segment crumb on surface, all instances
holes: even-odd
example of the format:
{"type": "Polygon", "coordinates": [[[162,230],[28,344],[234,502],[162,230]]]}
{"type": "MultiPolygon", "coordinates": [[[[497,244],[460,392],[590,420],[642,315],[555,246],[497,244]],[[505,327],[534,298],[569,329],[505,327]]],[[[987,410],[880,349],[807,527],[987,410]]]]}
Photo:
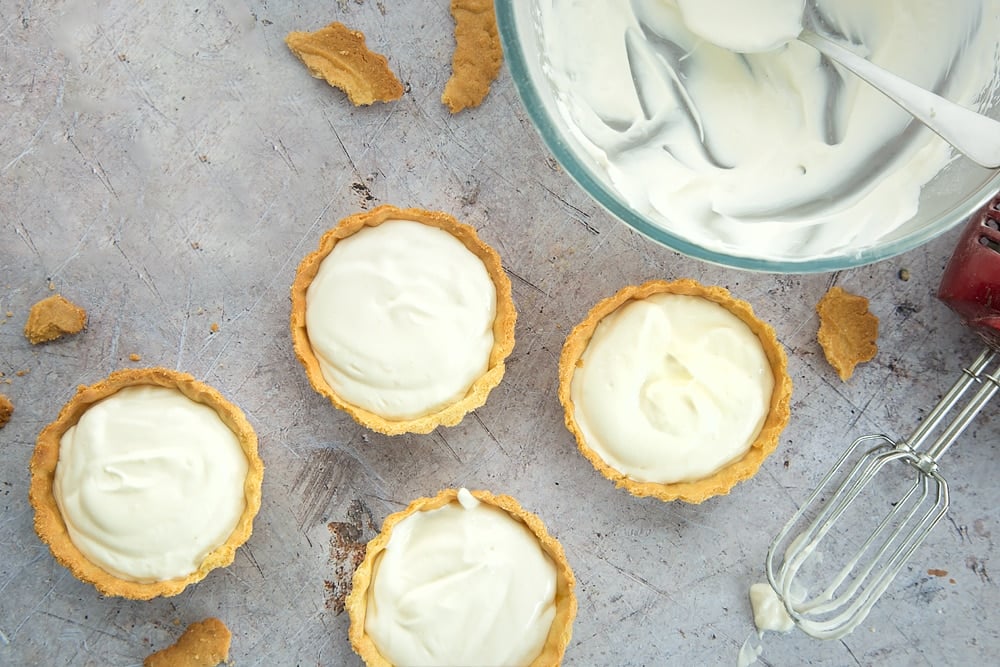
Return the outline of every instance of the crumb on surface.
{"type": "Polygon", "coordinates": [[[386,57],[367,48],[364,34],[350,29],[338,21],[314,32],[290,32],[284,41],[294,55],[306,66],[313,77],[323,79],[332,86],[344,91],[354,106],[369,105],[376,101],[387,102],[398,99],[404,94],[403,86],[390,68],[386,57]]]}
{"type": "Polygon", "coordinates": [[[33,345],[54,340],[66,335],[75,334],[79,332],[86,326],[87,314],[85,310],[77,306],[58,294],[46,298],[39,301],[32,306],[24,329],[24,334],[33,345]]]}
{"type": "Polygon", "coordinates": [[[140,354],[136,353],[132,353],[129,355],[129,359],[134,362],[138,362],[142,360],[142,358],[140,354]]]}
{"type": "Polygon", "coordinates": [[[453,114],[470,107],[476,107],[483,101],[501,68],[503,57],[497,26],[493,0],[451,0],[451,11],[454,21],[455,50],[452,59],[452,74],[446,84],[441,100],[453,114]]]}
{"type": "Polygon", "coordinates": [[[869,311],[869,302],[867,298],[847,292],[838,286],[830,289],[819,302],[816,307],[820,322],[817,338],[829,363],[837,372],[842,381],[847,381],[852,375],[857,364],[872,360],[877,352],[878,318],[869,311]]]}
{"type": "Polygon", "coordinates": [[[212,333],[214,333],[218,332],[220,328],[218,323],[214,322],[213,322],[210,327],[212,333]]]}
{"type": "Polygon", "coordinates": [[[227,660],[231,641],[231,633],[222,621],[216,618],[208,618],[189,625],[174,644],[148,656],[143,662],[143,667],[213,667],[227,660]]]}
{"type": "Polygon", "coordinates": [[[15,372],[16,377],[22,377],[30,373],[29,369],[23,369],[15,372]]]}
{"type": "Polygon", "coordinates": [[[3,428],[10,420],[14,411],[14,406],[10,399],[5,394],[0,394],[0,428],[3,428]]]}

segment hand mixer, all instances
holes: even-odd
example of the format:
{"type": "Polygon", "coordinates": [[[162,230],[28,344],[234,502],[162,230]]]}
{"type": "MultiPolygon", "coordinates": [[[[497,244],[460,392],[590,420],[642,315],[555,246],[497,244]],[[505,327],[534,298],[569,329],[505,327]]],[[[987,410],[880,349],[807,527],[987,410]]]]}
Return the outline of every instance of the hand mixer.
{"type": "Polygon", "coordinates": [[[810,636],[823,639],[841,638],[860,624],[906,562],[949,509],[949,489],[939,465],[941,458],[1000,387],[1000,194],[969,220],[941,280],[938,296],[987,342],[988,347],[963,373],[908,439],[894,440],[885,435],[868,435],[856,439],[776,537],[766,556],[767,578],[795,623],[810,636]],[[881,502],[889,505],[885,515],[868,536],[856,529],[881,502]],[[818,575],[819,587],[801,585],[806,573],[818,575]],[[843,566],[827,564],[831,551],[846,558],[843,566]],[[886,495],[886,479],[891,478],[900,495],[886,495]],[[971,397],[961,406],[960,401],[971,391],[971,397]],[[861,518],[854,522],[852,512],[861,518]]]}

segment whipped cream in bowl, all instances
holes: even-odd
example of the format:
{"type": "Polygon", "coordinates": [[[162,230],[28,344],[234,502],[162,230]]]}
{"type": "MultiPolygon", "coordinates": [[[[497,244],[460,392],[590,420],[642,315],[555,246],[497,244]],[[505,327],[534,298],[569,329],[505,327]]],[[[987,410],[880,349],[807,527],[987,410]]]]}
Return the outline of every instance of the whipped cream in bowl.
{"type": "MultiPolygon", "coordinates": [[[[798,40],[758,53],[737,53],[709,41],[743,41],[763,48],[794,33],[797,1],[755,0],[751,5],[764,8],[726,26],[711,23],[710,5],[734,3],[661,0],[517,0],[497,6],[499,26],[514,79],[529,114],[553,154],[580,185],[613,214],[651,238],[688,255],[733,267],[781,272],[823,271],[859,265],[910,250],[964,219],[1000,187],[1000,173],[976,166],[882,95],[798,40]]],[[[957,103],[1000,118],[1000,0],[963,0],[953,3],[848,0],[805,2],[806,26],[882,67],[957,103]]]]}

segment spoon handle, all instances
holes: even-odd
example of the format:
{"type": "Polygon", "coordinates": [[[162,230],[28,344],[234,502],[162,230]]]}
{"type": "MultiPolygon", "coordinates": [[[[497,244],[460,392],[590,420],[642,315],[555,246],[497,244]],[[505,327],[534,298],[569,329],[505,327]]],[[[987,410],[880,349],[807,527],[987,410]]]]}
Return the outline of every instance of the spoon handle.
{"type": "Polygon", "coordinates": [[[877,66],[835,43],[809,30],[805,30],[799,35],[799,39],[846,68],[880,91],[967,157],[985,167],[992,169],[1000,167],[1000,122],[951,102],[932,92],[911,83],[877,66]]]}

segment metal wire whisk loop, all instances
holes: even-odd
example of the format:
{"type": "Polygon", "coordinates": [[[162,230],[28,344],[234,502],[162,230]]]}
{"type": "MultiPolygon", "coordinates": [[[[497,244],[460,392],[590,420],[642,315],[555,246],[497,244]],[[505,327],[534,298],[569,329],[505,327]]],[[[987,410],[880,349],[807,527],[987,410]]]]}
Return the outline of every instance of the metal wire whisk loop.
{"type": "Polygon", "coordinates": [[[908,439],[896,441],[884,435],[861,436],[847,449],[812,494],[777,535],[768,552],[766,562],[767,578],[795,623],[809,635],[824,639],[841,638],[860,624],[906,562],[948,510],[950,500],[947,482],[939,471],[939,461],[1000,387],[1000,352],[987,348],[962,374],[908,439]],[[902,472],[914,476],[911,484],[843,566],[817,566],[824,543],[831,531],[842,536],[846,531],[837,523],[887,466],[906,464],[902,472]],[[814,582],[799,581],[806,566],[821,570],[829,578],[817,587],[814,582]],[[970,399],[951,417],[961,398],[977,386],[970,399]],[[858,459],[855,453],[863,446],[867,448],[858,459]]]}

